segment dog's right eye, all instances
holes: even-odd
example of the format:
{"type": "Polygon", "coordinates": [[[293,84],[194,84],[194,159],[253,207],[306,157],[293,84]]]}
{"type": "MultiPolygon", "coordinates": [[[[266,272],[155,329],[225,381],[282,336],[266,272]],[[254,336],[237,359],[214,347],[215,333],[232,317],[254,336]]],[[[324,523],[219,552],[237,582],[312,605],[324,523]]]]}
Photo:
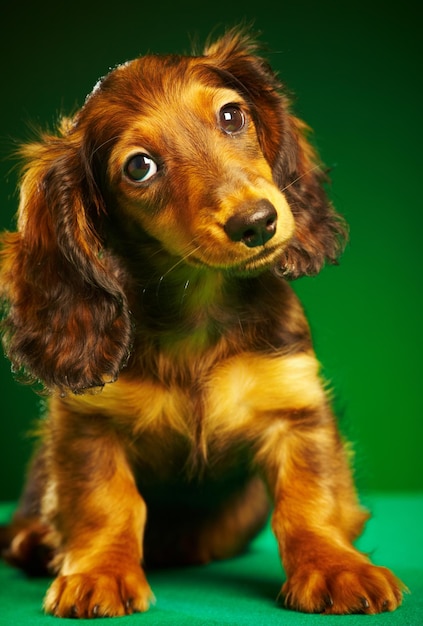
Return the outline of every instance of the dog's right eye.
{"type": "Polygon", "coordinates": [[[221,108],[219,115],[219,121],[220,127],[226,134],[230,135],[234,135],[242,131],[245,126],[245,117],[243,112],[239,106],[235,104],[228,104],[221,108]]]}
{"type": "Polygon", "coordinates": [[[144,153],[139,153],[130,157],[127,161],[124,167],[124,172],[128,179],[137,183],[145,182],[153,177],[158,172],[158,167],[155,161],[148,155],[144,153]]]}

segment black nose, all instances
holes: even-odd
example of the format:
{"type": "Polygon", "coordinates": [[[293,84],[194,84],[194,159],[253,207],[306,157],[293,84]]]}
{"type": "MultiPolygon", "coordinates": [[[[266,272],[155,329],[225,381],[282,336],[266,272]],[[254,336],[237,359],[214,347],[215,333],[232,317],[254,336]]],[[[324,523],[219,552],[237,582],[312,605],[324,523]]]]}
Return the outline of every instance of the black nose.
{"type": "Polygon", "coordinates": [[[230,217],[224,226],[224,230],[231,240],[235,242],[242,241],[247,247],[255,247],[263,245],[273,237],[276,231],[277,221],[277,213],[273,205],[268,200],[264,199],[252,205],[250,204],[242,210],[230,217]]]}

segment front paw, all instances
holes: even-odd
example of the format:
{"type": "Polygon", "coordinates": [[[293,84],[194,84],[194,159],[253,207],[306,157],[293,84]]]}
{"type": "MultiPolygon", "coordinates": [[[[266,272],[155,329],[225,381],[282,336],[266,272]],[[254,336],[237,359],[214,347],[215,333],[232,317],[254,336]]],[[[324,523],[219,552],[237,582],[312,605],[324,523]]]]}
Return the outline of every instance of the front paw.
{"type": "Polygon", "coordinates": [[[402,592],[407,589],[387,568],[375,566],[367,562],[346,561],[341,565],[324,567],[315,564],[311,567],[310,564],[301,566],[292,574],[282,588],[281,595],[287,608],[309,613],[340,614],[362,613],[367,614],[373,614],[395,610],[402,602],[402,592]]]}
{"type": "Polygon", "coordinates": [[[51,584],[44,601],[44,608],[46,612],[59,617],[86,618],[122,616],[147,610],[154,597],[141,569],[119,574],[104,571],[93,571],[85,573],[60,576],[51,584]]]}

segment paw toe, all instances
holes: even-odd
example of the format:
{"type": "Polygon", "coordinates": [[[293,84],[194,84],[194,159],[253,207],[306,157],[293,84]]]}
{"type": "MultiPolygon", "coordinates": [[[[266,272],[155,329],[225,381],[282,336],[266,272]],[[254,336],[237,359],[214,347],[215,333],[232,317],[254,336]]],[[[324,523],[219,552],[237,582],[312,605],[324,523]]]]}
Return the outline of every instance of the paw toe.
{"type": "Polygon", "coordinates": [[[140,569],[139,573],[120,577],[103,573],[75,574],[58,577],[52,584],[45,597],[44,608],[47,613],[60,617],[77,618],[108,617],[129,615],[138,612],[146,611],[153,599],[151,591],[140,569]]]}
{"type": "Polygon", "coordinates": [[[286,606],[292,609],[310,613],[341,614],[359,613],[366,614],[373,614],[395,610],[401,604],[403,591],[407,589],[389,570],[366,563],[348,569],[342,570],[338,567],[328,571],[320,571],[316,568],[311,572],[308,567],[298,571],[283,585],[282,592],[286,606]]]}

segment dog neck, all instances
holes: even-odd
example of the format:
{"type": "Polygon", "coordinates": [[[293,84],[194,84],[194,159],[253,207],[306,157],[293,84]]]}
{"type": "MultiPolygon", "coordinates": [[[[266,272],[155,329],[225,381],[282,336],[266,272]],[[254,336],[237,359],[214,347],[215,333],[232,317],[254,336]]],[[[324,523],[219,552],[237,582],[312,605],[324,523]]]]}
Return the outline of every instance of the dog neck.
{"type": "Polygon", "coordinates": [[[154,272],[138,291],[138,305],[142,324],[147,326],[147,330],[162,338],[166,342],[174,341],[179,342],[183,338],[195,336],[200,345],[206,341],[212,341],[217,330],[222,324],[226,325],[230,302],[228,300],[230,293],[235,287],[234,281],[219,270],[193,267],[181,262],[172,261],[167,270],[159,273],[154,272]]]}
{"type": "Polygon", "coordinates": [[[131,224],[131,236],[122,236],[122,226],[113,230],[120,235],[110,239],[111,251],[119,257],[119,262],[126,276],[126,291],[134,321],[136,347],[133,352],[146,355],[161,354],[178,360],[193,359],[203,359],[206,353],[222,356],[237,353],[241,344],[247,349],[254,350],[285,349],[289,346],[294,350],[309,343],[308,327],[302,323],[303,316],[295,297],[287,282],[273,272],[271,267],[256,275],[241,276],[228,269],[220,269],[190,264],[188,259],[174,256],[165,251],[160,243],[140,232],[131,224]],[[292,311],[292,319],[281,321],[284,311],[292,311]]]}

